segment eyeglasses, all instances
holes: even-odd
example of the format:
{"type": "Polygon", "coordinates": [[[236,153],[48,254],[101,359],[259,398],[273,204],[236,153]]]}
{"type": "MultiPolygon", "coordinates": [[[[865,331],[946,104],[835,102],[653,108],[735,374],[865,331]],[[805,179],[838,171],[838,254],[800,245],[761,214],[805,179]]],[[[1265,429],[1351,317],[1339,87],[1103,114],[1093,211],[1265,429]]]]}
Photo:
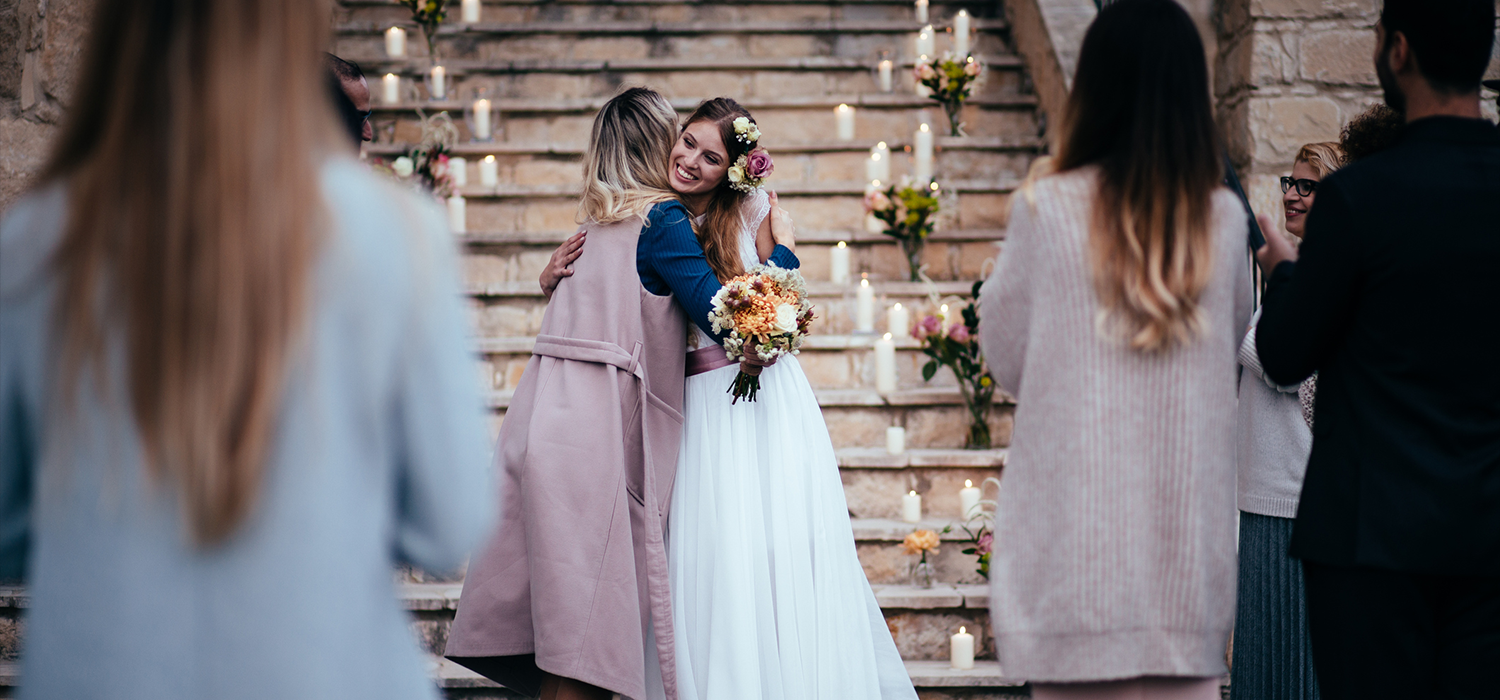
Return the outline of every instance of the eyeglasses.
{"type": "Polygon", "coordinates": [[[1304,196],[1310,196],[1317,189],[1318,181],[1307,179],[1295,179],[1289,176],[1281,176],[1280,181],[1281,191],[1286,194],[1294,185],[1299,195],[1304,196]]]}

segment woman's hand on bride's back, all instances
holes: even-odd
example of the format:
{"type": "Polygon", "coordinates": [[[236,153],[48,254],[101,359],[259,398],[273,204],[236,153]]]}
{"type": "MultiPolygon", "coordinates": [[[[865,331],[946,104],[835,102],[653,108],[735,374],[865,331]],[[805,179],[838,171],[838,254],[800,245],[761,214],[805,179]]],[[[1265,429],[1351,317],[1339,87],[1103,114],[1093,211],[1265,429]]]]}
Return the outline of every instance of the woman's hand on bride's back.
{"type": "Polygon", "coordinates": [[[549,299],[562,279],[570,276],[574,273],[570,266],[581,254],[587,231],[580,231],[565,241],[552,255],[549,261],[540,274],[539,282],[544,295],[549,299]]]}
{"type": "Polygon", "coordinates": [[[795,226],[791,216],[787,211],[779,207],[777,194],[770,191],[769,196],[771,227],[772,238],[776,244],[784,246],[795,253],[795,226]]]}

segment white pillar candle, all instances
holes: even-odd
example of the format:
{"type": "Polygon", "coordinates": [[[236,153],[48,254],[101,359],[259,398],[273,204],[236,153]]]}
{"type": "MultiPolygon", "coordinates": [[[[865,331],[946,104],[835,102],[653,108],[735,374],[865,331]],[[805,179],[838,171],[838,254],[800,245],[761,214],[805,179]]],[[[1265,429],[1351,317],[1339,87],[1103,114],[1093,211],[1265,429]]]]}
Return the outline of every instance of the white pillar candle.
{"type": "Polygon", "coordinates": [[[481,5],[480,0],[462,0],[461,9],[462,22],[468,24],[474,24],[480,22],[480,17],[481,5]]]}
{"type": "Polygon", "coordinates": [[[877,391],[884,394],[896,391],[897,378],[896,361],[894,342],[890,333],[886,333],[883,337],[877,340],[875,344],[875,357],[876,385],[877,391]]]}
{"type": "Polygon", "coordinates": [[[839,241],[835,247],[830,250],[830,281],[836,284],[845,284],[849,283],[850,261],[850,251],[845,241],[839,241]]]}
{"type": "Polygon", "coordinates": [[[466,224],[466,200],[460,195],[455,195],[448,198],[447,202],[449,215],[450,227],[454,233],[464,233],[467,231],[466,224]]]}
{"type": "Polygon", "coordinates": [[[897,303],[888,310],[888,333],[895,338],[906,338],[909,334],[909,312],[899,303],[897,303]]]}
{"type": "Polygon", "coordinates": [[[467,162],[465,158],[461,157],[450,157],[448,161],[448,167],[451,174],[453,185],[460,187],[467,185],[467,162]]]}
{"type": "Polygon", "coordinates": [[[481,140],[488,140],[492,135],[491,122],[491,115],[492,105],[490,100],[482,98],[473,102],[473,108],[475,128],[475,138],[481,140]]]}
{"type": "Polygon", "coordinates": [[[386,31],[385,36],[385,42],[386,52],[389,58],[397,59],[406,57],[406,31],[402,28],[393,26],[386,31]]]}
{"type": "Polygon", "coordinates": [[[878,67],[878,82],[880,91],[888,93],[893,91],[893,62],[887,58],[879,62],[878,67]]]}
{"type": "Polygon", "coordinates": [[[444,66],[433,66],[430,73],[431,81],[430,89],[432,99],[440,100],[446,98],[446,72],[444,66]]]}
{"type": "Polygon", "coordinates": [[[382,92],[383,102],[387,105],[394,105],[398,103],[400,99],[400,79],[396,74],[388,73],[382,79],[382,92]]]}
{"type": "Polygon", "coordinates": [[[914,135],[914,170],[913,175],[915,180],[924,184],[930,181],[933,175],[933,160],[934,136],[928,124],[922,123],[914,135]]]}
{"type": "Polygon", "coordinates": [[[960,490],[960,499],[961,511],[965,520],[970,519],[979,513],[980,489],[972,486],[972,480],[965,480],[965,488],[960,490]]]}
{"type": "Polygon", "coordinates": [[[856,330],[860,332],[873,332],[874,302],[874,290],[870,287],[867,277],[862,277],[856,296],[856,330]]]}
{"type": "Polygon", "coordinates": [[[874,182],[884,182],[889,180],[889,149],[882,149],[878,146],[871,149],[869,158],[866,164],[866,180],[874,182]]]}
{"type": "Polygon", "coordinates": [[[923,56],[931,56],[936,55],[935,46],[935,34],[932,25],[926,25],[919,32],[916,39],[916,54],[923,56]]]}
{"type": "Polygon", "coordinates": [[[921,496],[914,491],[910,491],[909,493],[903,496],[902,507],[902,520],[909,523],[916,523],[921,521],[921,496]]]}
{"type": "Polygon", "coordinates": [[[967,56],[970,52],[971,17],[967,11],[961,9],[955,16],[953,25],[954,33],[954,55],[959,58],[967,56]]]}
{"type": "Polygon", "coordinates": [[[492,188],[498,186],[498,174],[496,161],[494,155],[488,155],[479,163],[480,183],[482,187],[492,188]]]}
{"type": "Polygon", "coordinates": [[[967,633],[965,627],[961,627],[959,632],[951,637],[951,648],[950,659],[952,668],[960,670],[971,670],[974,666],[974,638],[972,634],[967,633]]]}
{"type": "Polygon", "coordinates": [[[916,0],[915,5],[916,22],[924,24],[929,21],[929,0],[916,0]]]}
{"type": "Polygon", "coordinates": [[[853,140],[855,133],[855,109],[845,104],[841,104],[835,109],[836,119],[837,136],[839,140],[846,141],[853,140]]]}
{"type": "Polygon", "coordinates": [[[904,453],[905,449],[905,431],[903,427],[899,426],[889,426],[886,431],[886,446],[888,454],[895,455],[904,453]]]}

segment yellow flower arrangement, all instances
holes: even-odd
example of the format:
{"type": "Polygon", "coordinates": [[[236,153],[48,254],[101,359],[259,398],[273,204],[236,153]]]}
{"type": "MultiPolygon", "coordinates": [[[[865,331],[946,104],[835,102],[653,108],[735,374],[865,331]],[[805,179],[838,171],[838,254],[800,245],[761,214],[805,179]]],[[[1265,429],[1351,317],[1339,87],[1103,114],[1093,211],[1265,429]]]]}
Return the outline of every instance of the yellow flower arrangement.
{"type": "Polygon", "coordinates": [[[940,537],[937,532],[929,530],[917,530],[905,537],[901,545],[907,554],[924,556],[928,553],[937,554],[939,550],[940,537]]]}

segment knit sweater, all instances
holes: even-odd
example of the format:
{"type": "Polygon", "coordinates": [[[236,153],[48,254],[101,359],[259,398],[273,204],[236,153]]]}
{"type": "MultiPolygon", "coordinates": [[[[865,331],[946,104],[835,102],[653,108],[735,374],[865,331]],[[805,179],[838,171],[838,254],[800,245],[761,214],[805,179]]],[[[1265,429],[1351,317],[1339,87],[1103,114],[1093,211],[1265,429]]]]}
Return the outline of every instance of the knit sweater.
{"type": "Polygon", "coordinates": [[[1238,356],[1242,368],[1239,384],[1237,466],[1238,474],[1238,508],[1246,512],[1282,518],[1294,518],[1312,445],[1312,433],[1304,417],[1297,385],[1279,386],[1265,376],[1255,348],[1256,330],[1252,326],[1241,343],[1238,356]]]}
{"type": "Polygon", "coordinates": [[[1094,681],[1152,676],[1216,676],[1226,672],[1225,651],[1236,607],[1235,478],[1236,350],[1250,314],[1247,232],[1243,209],[1226,189],[1214,193],[1210,227],[1216,245],[1211,279],[1199,297],[1205,328],[1195,341],[1160,354],[1137,352],[1098,331],[1100,308],[1092,282],[1088,249],[1089,224],[1097,187],[1097,169],[1085,168],[1042,179],[1016,196],[999,264],[981,294],[981,345],[994,378],[1017,399],[1014,433],[999,499],[991,580],[991,610],[999,657],[1007,675],[1039,682],[1094,681]]]}

